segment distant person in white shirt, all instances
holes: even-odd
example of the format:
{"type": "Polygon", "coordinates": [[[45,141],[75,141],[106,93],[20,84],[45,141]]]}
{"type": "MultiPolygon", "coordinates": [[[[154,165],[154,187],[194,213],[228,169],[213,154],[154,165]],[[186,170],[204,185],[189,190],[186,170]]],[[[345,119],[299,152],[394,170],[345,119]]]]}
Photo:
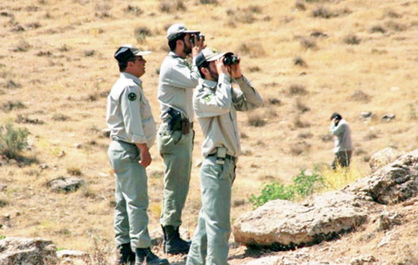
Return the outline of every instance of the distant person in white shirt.
{"type": "Polygon", "coordinates": [[[335,137],[334,148],[335,158],[331,165],[334,170],[339,166],[342,167],[349,167],[352,154],[352,150],[351,131],[349,125],[346,120],[344,120],[340,114],[335,112],[332,115],[330,119],[331,121],[330,131],[335,137]]]}

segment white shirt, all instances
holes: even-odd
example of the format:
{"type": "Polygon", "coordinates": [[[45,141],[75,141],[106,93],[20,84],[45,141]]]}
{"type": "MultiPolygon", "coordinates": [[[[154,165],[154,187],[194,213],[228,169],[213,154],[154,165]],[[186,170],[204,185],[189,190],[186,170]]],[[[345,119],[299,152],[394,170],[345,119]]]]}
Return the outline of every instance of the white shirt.
{"type": "Polygon", "coordinates": [[[143,92],[142,87],[142,81],[138,78],[128,73],[122,72],[119,78],[113,86],[107,98],[107,106],[106,121],[111,131],[109,136],[113,139],[119,140],[131,143],[146,143],[148,148],[152,146],[155,140],[156,133],[155,126],[155,122],[152,115],[150,105],[143,92]]]}

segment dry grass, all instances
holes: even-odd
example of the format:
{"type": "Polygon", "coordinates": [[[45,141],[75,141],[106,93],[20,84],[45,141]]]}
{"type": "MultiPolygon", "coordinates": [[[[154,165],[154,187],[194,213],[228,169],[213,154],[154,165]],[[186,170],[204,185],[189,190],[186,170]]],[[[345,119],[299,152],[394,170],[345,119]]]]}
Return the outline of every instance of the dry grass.
{"type": "MultiPolygon", "coordinates": [[[[261,127],[249,126],[247,114],[238,113],[242,145],[247,147],[247,155],[240,158],[233,190],[233,200],[248,202],[236,204],[232,211],[233,219],[249,209],[248,194],[257,193],[264,182],[275,180],[288,181],[303,168],[311,168],[314,164],[331,162],[333,158],[332,142],[328,135],[329,117],[334,111],[339,111],[350,124],[353,132],[353,141],[367,151],[367,156],[391,144],[407,151],[418,147],[416,115],[417,106],[416,73],[418,32],[416,16],[418,11],[411,2],[409,6],[386,0],[376,1],[303,1],[305,9],[295,7],[295,1],[267,1],[254,4],[235,0],[227,1],[183,1],[187,11],[175,7],[169,12],[161,12],[160,5],[164,1],[134,1],[123,3],[114,0],[98,1],[73,0],[53,1],[21,1],[3,0],[0,5],[0,36],[7,41],[0,42],[0,124],[19,116],[41,120],[44,124],[28,123],[18,124],[29,129],[30,150],[26,154],[36,156],[39,162],[27,165],[9,164],[0,166],[0,184],[7,185],[7,190],[1,193],[0,200],[5,202],[0,211],[11,216],[10,225],[0,227],[0,235],[48,237],[55,241],[58,247],[92,251],[92,236],[104,239],[103,245],[113,249],[113,234],[114,180],[105,154],[109,139],[99,134],[105,126],[106,93],[118,76],[118,70],[112,54],[120,44],[137,42],[136,27],[147,27],[151,32],[139,46],[154,51],[147,58],[147,72],[143,78],[144,91],[151,104],[154,116],[159,123],[159,110],[157,98],[158,70],[167,50],[165,30],[171,23],[184,22],[190,28],[202,30],[206,37],[208,46],[224,51],[230,50],[241,55],[244,73],[260,92],[268,107],[262,108],[259,119],[268,121],[261,127]],[[70,194],[56,194],[49,191],[44,184],[55,177],[68,175],[68,168],[79,168],[87,187],[70,194]],[[379,119],[366,122],[358,117],[362,111],[371,111],[379,116],[388,113],[395,113],[397,119],[383,123],[379,119]],[[247,9],[254,20],[250,23],[235,21],[235,28],[225,26],[237,13],[247,9]],[[326,19],[311,16],[318,3],[331,12],[341,11],[338,16],[326,19]],[[362,39],[359,45],[348,45],[341,41],[349,34],[354,34],[362,39]],[[317,49],[301,47],[299,36],[307,36],[315,42],[317,49]],[[296,67],[292,61],[297,55],[308,63],[309,68],[296,67]],[[370,140],[364,140],[372,126],[379,137],[370,140]],[[387,31],[383,34],[368,32],[375,24],[387,31]],[[296,97],[301,97],[304,107],[295,105],[296,97]],[[291,84],[302,85],[303,89],[290,90],[291,84]],[[7,87],[10,79],[20,87],[7,87]],[[234,14],[228,15],[226,10],[232,10],[234,14]],[[311,109],[300,114],[305,107],[311,109]],[[298,148],[290,149],[296,143],[298,148]]],[[[197,162],[200,158],[201,130],[196,126],[196,142],[193,153],[191,188],[184,212],[183,227],[192,233],[195,227],[200,206],[199,182],[197,162]]],[[[158,207],[161,203],[162,177],[149,177],[150,214],[150,230],[159,228],[158,207]]],[[[153,161],[148,171],[162,171],[163,165],[155,145],[151,150],[153,161]]],[[[363,176],[369,172],[368,165],[361,156],[354,155],[353,162],[363,176]]]]}

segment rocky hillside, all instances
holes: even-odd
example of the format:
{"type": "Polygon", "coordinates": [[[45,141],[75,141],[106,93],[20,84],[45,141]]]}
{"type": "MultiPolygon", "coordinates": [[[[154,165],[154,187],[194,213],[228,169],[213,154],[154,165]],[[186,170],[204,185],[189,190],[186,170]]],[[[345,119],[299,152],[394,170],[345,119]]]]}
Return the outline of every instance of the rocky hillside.
{"type": "MultiPolygon", "coordinates": [[[[230,264],[262,265],[323,264],[349,264],[353,265],[370,264],[418,264],[418,149],[402,156],[393,162],[377,170],[369,176],[361,179],[339,191],[330,192],[315,196],[303,202],[297,203],[281,200],[272,201],[253,211],[244,214],[234,222],[233,237],[235,242],[231,244],[230,264]]],[[[39,239],[6,238],[0,241],[0,264],[91,264],[93,255],[76,251],[55,251],[55,247],[51,241],[39,239]]],[[[161,252],[161,236],[154,243],[155,250],[161,252]]],[[[185,264],[177,257],[170,261],[174,264],[185,264]]]]}

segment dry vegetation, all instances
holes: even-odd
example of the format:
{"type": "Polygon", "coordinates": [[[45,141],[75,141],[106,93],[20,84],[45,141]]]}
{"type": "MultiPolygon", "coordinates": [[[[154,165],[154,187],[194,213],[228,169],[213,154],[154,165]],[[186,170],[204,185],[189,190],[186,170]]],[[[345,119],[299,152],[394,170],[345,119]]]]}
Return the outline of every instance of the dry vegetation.
{"type": "MultiPolygon", "coordinates": [[[[240,54],[246,75],[261,93],[265,101],[265,107],[252,114],[239,116],[244,154],[238,162],[237,179],[233,188],[233,218],[250,209],[249,195],[258,193],[263,184],[273,181],[289,182],[302,168],[311,168],[316,164],[330,163],[333,158],[332,143],[328,134],[329,116],[336,110],[351,124],[355,149],[353,163],[362,175],[369,173],[367,161],[374,152],[388,146],[408,151],[418,147],[417,122],[418,100],[417,74],[418,58],[418,3],[412,0],[393,1],[389,0],[293,1],[259,1],[256,5],[236,0],[225,1],[191,0],[162,1],[70,0],[1,0],[0,5],[0,90],[0,125],[12,120],[29,131],[29,148],[23,155],[36,158],[25,164],[15,161],[0,164],[0,236],[48,237],[57,243],[57,247],[90,251],[99,238],[101,244],[112,245],[113,235],[112,229],[114,180],[106,157],[106,151],[109,140],[101,131],[105,126],[105,104],[107,93],[118,76],[117,66],[112,56],[119,44],[131,43],[153,51],[147,59],[147,74],[143,77],[145,93],[152,104],[154,116],[159,122],[159,106],[156,98],[159,66],[167,51],[165,32],[168,24],[184,21],[192,29],[199,29],[205,34],[208,45],[219,50],[229,50],[240,54]],[[48,181],[57,177],[77,175],[86,181],[84,187],[73,193],[53,193],[45,186],[48,181]],[[374,112],[376,119],[362,120],[359,114],[364,111],[374,112]],[[396,114],[396,119],[383,123],[380,118],[387,113],[396,114]]],[[[155,147],[152,147],[153,162],[149,168],[150,230],[158,229],[162,186],[162,161],[155,147]]],[[[184,226],[191,234],[195,226],[200,205],[198,170],[196,165],[200,159],[201,131],[197,127],[191,187],[184,215],[184,226]]],[[[349,246],[358,240],[351,235],[349,246]]]]}

